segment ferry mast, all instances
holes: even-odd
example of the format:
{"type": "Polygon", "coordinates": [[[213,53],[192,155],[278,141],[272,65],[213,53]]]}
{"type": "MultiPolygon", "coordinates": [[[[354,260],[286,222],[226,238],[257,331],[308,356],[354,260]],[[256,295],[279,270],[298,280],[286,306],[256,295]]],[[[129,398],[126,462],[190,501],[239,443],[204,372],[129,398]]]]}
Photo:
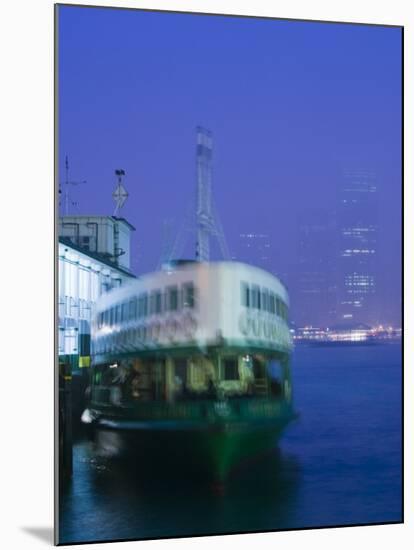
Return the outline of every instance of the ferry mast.
{"type": "Polygon", "coordinates": [[[201,127],[197,127],[197,141],[196,158],[197,180],[197,208],[196,212],[197,228],[196,257],[197,261],[209,261],[210,255],[210,247],[209,238],[213,228],[213,218],[211,212],[211,187],[212,171],[211,167],[212,151],[212,141],[211,132],[201,127]]]}
{"type": "Polygon", "coordinates": [[[161,258],[159,265],[166,261],[170,261],[180,256],[186,239],[186,233],[195,233],[196,244],[195,251],[195,259],[199,262],[210,262],[210,237],[216,237],[223,260],[230,260],[230,255],[220,220],[214,205],[212,193],[212,136],[210,131],[198,125],[196,131],[196,200],[192,199],[189,209],[185,217],[169,254],[165,251],[161,258]]]}
{"type": "Polygon", "coordinates": [[[197,126],[196,164],[197,182],[196,216],[197,237],[196,244],[196,260],[202,262],[210,261],[210,236],[216,237],[220,247],[222,255],[224,259],[229,259],[229,254],[222,227],[218,217],[213,208],[212,201],[212,192],[211,188],[212,178],[212,148],[213,144],[211,132],[203,127],[197,126]]]}

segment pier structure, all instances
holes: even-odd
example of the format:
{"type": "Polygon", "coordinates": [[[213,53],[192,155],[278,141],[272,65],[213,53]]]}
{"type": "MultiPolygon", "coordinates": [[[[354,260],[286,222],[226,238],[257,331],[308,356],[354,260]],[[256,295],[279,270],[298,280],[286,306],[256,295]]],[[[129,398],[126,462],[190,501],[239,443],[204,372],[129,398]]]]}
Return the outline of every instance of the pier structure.
{"type": "Polygon", "coordinates": [[[59,390],[58,394],[59,438],[59,455],[61,460],[62,474],[69,477],[72,472],[72,429],[76,430],[80,424],[80,418],[85,405],[85,393],[89,383],[89,368],[91,364],[91,331],[92,311],[98,298],[104,293],[114,288],[121,286],[134,277],[130,269],[130,235],[135,228],[124,219],[113,216],[62,216],[59,220],[58,261],[58,302],[57,315],[58,333],[57,338],[59,390]]]}

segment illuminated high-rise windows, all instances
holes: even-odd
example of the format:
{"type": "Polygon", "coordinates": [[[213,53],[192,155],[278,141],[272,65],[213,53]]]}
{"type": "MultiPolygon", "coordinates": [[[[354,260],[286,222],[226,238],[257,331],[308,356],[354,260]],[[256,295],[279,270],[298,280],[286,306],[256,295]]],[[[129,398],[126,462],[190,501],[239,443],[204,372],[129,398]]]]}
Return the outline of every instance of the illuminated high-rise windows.
{"type": "Polygon", "coordinates": [[[377,222],[377,189],[374,173],[362,172],[349,172],[344,174],[339,197],[338,220],[339,253],[338,264],[338,304],[339,320],[362,322],[370,324],[374,323],[376,319],[375,297],[376,291],[377,222]]]}

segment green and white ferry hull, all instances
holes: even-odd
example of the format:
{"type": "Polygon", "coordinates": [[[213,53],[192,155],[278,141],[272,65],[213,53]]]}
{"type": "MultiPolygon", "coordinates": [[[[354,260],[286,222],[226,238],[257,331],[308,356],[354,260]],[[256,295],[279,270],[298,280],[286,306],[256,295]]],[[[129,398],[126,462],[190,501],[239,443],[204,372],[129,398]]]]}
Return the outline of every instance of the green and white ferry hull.
{"type": "Polygon", "coordinates": [[[291,343],[287,322],[287,293],[280,281],[263,270],[234,262],[218,262],[206,264],[190,264],[171,271],[152,274],[105,296],[98,304],[92,338],[94,353],[92,371],[91,403],[83,417],[84,422],[90,423],[98,437],[114,434],[123,447],[134,452],[138,460],[146,462],[150,466],[159,460],[175,470],[191,471],[217,481],[224,481],[235,466],[245,459],[274,448],[282,431],[294,417],[289,361],[291,343]]]}
{"type": "MultiPolygon", "coordinates": [[[[234,404],[217,401],[207,402],[200,406],[192,404],[164,407],[157,406],[151,410],[153,419],[139,411],[128,409],[123,415],[114,410],[96,415],[95,428],[101,432],[116,431],[122,446],[138,460],[151,464],[158,459],[167,460],[169,466],[181,466],[181,471],[190,471],[220,482],[225,480],[235,466],[245,459],[258,455],[275,447],[279,436],[285,427],[295,416],[290,404],[277,402],[272,399],[252,399],[234,404]]],[[[97,414],[95,409],[91,414],[97,414]]]]}

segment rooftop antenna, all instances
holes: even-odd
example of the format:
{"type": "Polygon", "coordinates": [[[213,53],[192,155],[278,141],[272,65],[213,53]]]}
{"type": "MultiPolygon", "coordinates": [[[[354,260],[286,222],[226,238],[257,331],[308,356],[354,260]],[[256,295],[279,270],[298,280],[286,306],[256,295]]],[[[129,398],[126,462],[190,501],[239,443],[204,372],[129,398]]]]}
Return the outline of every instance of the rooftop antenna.
{"type": "Polygon", "coordinates": [[[112,195],[116,205],[113,216],[118,216],[122,207],[126,201],[129,195],[122,183],[122,177],[125,176],[125,171],[122,169],[116,169],[115,174],[117,177],[117,184],[115,189],[112,195]]]}
{"type": "MultiPolygon", "coordinates": [[[[67,216],[69,215],[69,206],[73,206],[77,204],[76,202],[70,200],[70,194],[69,190],[70,186],[75,186],[86,182],[86,180],[80,181],[71,181],[69,178],[69,164],[68,157],[66,154],[65,159],[65,170],[64,193],[64,215],[67,216]]],[[[63,193],[62,192],[61,185],[59,189],[59,194],[63,193]]]]}

